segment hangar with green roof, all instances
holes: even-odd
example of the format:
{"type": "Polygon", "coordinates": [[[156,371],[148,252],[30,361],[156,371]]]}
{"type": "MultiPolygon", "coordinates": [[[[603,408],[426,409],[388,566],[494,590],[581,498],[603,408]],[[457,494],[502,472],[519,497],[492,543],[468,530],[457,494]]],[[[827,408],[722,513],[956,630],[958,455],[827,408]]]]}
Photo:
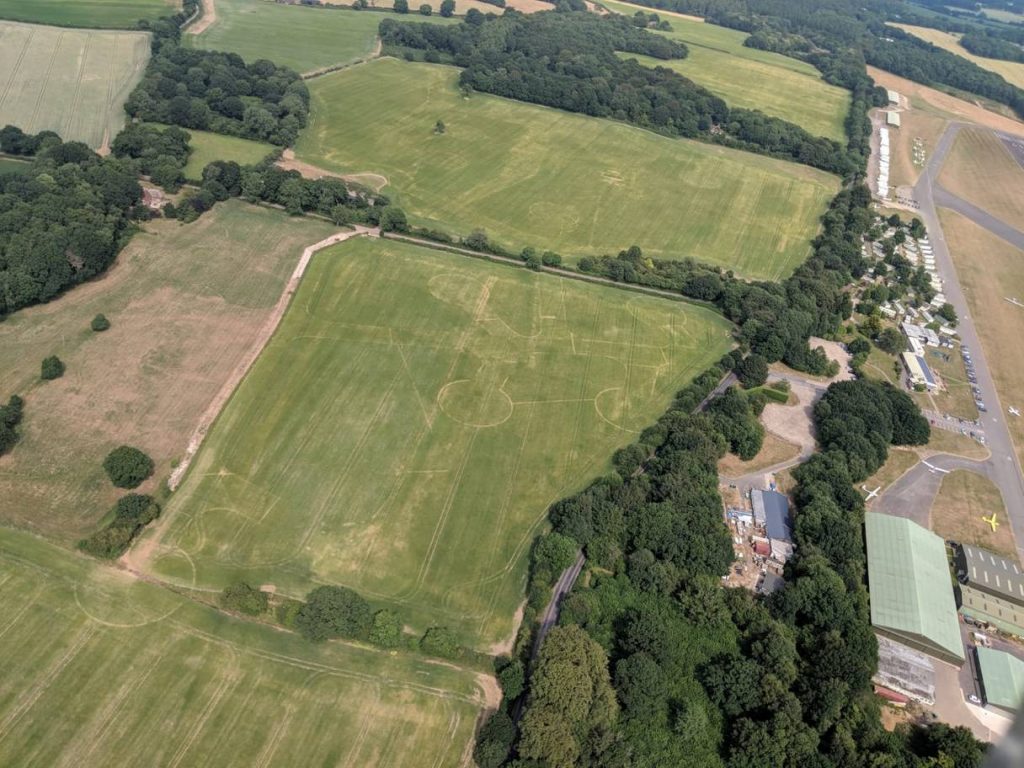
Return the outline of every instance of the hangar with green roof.
{"type": "Polygon", "coordinates": [[[1024,661],[1006,652],[980,646],[976,650],[979,671],[982,683],[984,700],[987,705],[998,708],[1010,714],[1015,714],[1024,703],[1024,661]]]}
{"type": "Polygon", "coordinates": [[[966,660],[957,616],[957,611],[944,543],[940,537],[908,519],[877,513],[866,513],[865,522],[871,619],[876,632],[936,658],[960,666],[966,660]]]}

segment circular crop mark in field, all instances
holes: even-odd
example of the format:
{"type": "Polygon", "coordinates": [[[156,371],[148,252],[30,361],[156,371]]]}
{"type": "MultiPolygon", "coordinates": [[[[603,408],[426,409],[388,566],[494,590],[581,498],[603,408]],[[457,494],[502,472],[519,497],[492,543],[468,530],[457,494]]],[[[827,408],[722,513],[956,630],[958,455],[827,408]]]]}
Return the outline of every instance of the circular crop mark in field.
{"type": "MultiPolygon", "coordinates": [[[[173,592],[142,580],[125,571],[98,567],[74,587],[75,600],[78,607],[87,617],[100,625],[117,628],[133,628],[145,626],[166,619],[180,609],[185,602],[183,598],[173,592]]],[[[192,561],[185,552],[176,548],[157,555],[153,562],[168,557],[182,560],[182,577],[179,582],[183,586],[195,586],[196,574],[192,561]]]]}
{"type": "Polygon", "coordinates": [[[621,387],[613,387],[600,391],[594,399],[594,406],[597,413],[605,422],[620,430],[628,433],[639,434],[643,429],[645,420],[643,416],[638,418],[632,415],[633,410],[621,387]]]}
{"type": "Polygon", "coordinates": [[[443,387],[438,394],[437,401],[442,412],[454,421],[465,426],[482,428],[499,426],[510,418],[514,409],[514,404],[505,392],[497,388],[491,383],[477,379],[464,379],[451,382],[443,387]]]}
{"type": "Polygon", "coordinates": [[[480,301],[481,293],[484,289],[484,283],[470,276],[456,273],[449,272],[435,275],[428,280],[428,289],[433,297],[441,301],[468,311],[472,311],[480,301]]]}

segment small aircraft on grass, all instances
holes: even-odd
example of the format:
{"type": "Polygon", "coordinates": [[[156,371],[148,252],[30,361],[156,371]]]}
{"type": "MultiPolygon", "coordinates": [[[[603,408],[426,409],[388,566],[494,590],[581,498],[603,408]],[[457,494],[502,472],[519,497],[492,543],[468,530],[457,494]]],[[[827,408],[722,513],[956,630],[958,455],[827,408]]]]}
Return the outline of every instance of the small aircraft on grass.
{"type": "Polygon", "coordinates": [[[869,501],[874,498],[878,495],[881,488],[880,485],[873,490],[869,490],[866,485],[862,485],[862,489],[867,493],[866,499],[864,500],[869,501]]]}
{"type": "Polygon", "coordinates": [[[982,520],[986,523],[991,527],[993,532],[996,532],[1000,524],[997,518],[997,514],[993,513],[990,517],[986,517],[982,516],[982,520]]]}
{"type": "Polygon", "coordinates": [[[1021,414],[1020,410],[1012,406],[1011,405],[1008,409],[1010,414],[1014,416],[1020,416],[1021,414]]]}

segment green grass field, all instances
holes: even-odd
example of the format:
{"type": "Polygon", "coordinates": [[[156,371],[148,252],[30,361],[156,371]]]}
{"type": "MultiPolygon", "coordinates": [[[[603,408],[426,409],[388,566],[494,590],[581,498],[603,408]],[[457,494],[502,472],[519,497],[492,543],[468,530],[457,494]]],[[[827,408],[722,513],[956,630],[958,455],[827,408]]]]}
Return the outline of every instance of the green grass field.
{"type": "Polygon", "coordinates": [[[66,140],[82,141],[95,148],[112,139],[125,123],[123,104],[141,77],[150,53],[149,34],[139,32],[92,31],[0,22],[0,125],[13,124],[29,132],[53,130],[66,140]]]}
{"type": "MultiPolygon", "coordinates": [[[[346,584],[378,603],[393,605],[417,631],[439,622],[458,631],[464,640],[482,648],[510,634],[516,605],[523,599],[526,554],[550,504],[608,470],[610,455],[656,419],[676,390],[730,347],[728,323],[708,310],[395,242],[358,239],[317,254],[275,336],[219,418],[170,504],[167,526],[157,551],[185,551],[203,586],[219,587],[239,576],[299,596],[319,582],[346,584]]],[[[179,560],[153,566],[155,574],[180,582],[192,579],[192,569],[179,560]]]]}
{"type": "Polygon", "coordinates": [[[203,131],[187,129],[191,136],[190,145],[193,150],[184,171],[186,178],[192,180],[201,180],[202,170],[207,164],[216,160],[233,161],[241,165],[256,164],[277,149],[272,145],[250,140],[203,131]]]}
{"type": "Polygon", "coordinates": [[[171,471],[172,462],[183,455],[200,417],[254,341],[267,320],[305,246],[317,242],[336,230],[325,222],[287,217],[283,213],[228,200],[189,226],[163,219],[147,223],[102,277],[76,287],[50,303],[17,312],[0,323],[0,400],[17,392],[26,402],[21,441],[0,462],[0,524],[19,526],[69,545],[91,531],[121,493],[111,485],[100,465],[112,448],[126,442],[144,449],[156,462],[156,474],[141,490],[152,493],[171,471]],[[41,359],[56,353],[68,366],[64,378],[44,383],[39,380],[41,359]],[[105,313],[113,326],[99,335],[88,328],[96,313],[105,313]]]}
{"type": "Polygon", "coordinates": [[[611,253],[638,243],[648,255],[665,258],[692,257],[733,269],[745,277],[773,279],[785,276],[808,256],[819,218],[839,184],[835,177],[800,165],[692,141],[667,138],[626,125],[481,94],[464,99],[457,87],[457,69],[385,59],[311,80],[312,106],[310,124],[296,143],[296,156],[305,161],[340,173],[377,172],[389,177],[396,200],[415,221],[465,233],[481,226],[497,241],[516,249],[528,245],[557,251],[570,258],[611,253]],[[443,136],[433,133],[438,118],[447,125],[443,136]]]}
{"type": "MultiPolygon", "coordinates": [[[[383,19],[393,17],[387,13],[304,7],[278,4],[265,0],[216,0],[217,20],[199,35],[183,34],[183,43],[199,48],[235,52],[248,61],[265,58],[300,72],[305,72],[370,57],[375,46],[379,24],[383,19]]],[[[456,20],[410,13],[400,18],[407,21],[428,21],[432,23],[452,23],[456,20]]]]}
{"type": "Polygon", "coordinates": [[[30,164],[24,161],[5,157],[0,157],[0,174],[23,172],[29,168],[30,164]]]}
{"type": "Polygon", "coordinates": [[[59,549],[26,534],[0,529],[0,598],[5,606],[0,638],[0,764],[87,768],[91,766],[329,766],[457,766],[470,739],[484,697],[474,674],[404,654],[391,654],[338,643],[314,645],[293,634],[232,618],[173,593],[59,549]]]}
{"type": "MultiPolygon", "coordinates": [[[[622,54],[627,58],[634,58],[648,66],[664,66],[676,71],[721,97],[731,106],[758,110],[797,124],[814,134],[845,142],[844,122],[849,110],[850,96],[848,91],[824,82],[819,71],[807,63],[780,54],[744,47],[746,33],[674,15],[663,14],[673,28],[671,32],[659,33],[687,44],[689,56],[684,60],[662,61],[632,54],[622,54]]],[[[659,12],[654,9],[613,2],[604,2],[611,10],[630,16],[638,11],[659,12]]]]}
{"type": "Polygon", "coordinates": [[[178,12],[182,6],[180,0],[0,0],[0,19],[72,27],[130,29],[136,28],[136,21],[143,19],[154,19],[178,12]]]}

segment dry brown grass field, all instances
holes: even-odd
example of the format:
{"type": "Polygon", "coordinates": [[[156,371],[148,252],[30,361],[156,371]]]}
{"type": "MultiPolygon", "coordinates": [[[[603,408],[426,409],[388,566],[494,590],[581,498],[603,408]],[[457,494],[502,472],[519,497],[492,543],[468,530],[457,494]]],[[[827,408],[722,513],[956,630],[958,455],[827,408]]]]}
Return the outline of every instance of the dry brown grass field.
{"type": "Polygon", "coordinates": [[[892,24],[904,31],[972,62],[982,68],[1000,75],[1008,82],[1018,87],[1024,87],[1024,64],[997,59],[987,58],[972,54],[960,44],[960,35],[926,27],[922,27],[903,24],[892,24]]]}
{"type": "MultiPolygon", "coordinates": [[[[1024,298],[1024,272],[1021,268],[1024,253],[960,215],[943,209],[940,214],[943,229],[973,318],[1003,406],[1021,406],[1024,389],[1024,357],[1020,353],[1020,340],[1024,334],[1024,309],[1009,302],[1007,298],[1024,298]]],[[[1019,457],[1024,445],[1024,419],[1009,417],[1007,423],[1019,457]]]]}
{"type": "Polygon", "coordinates": [[[988,131],[975,128],[965,128],[958,134],[952,149],[944,164],[939,180],[946,189],[978,206],[1015,228],[1024,230],[1024,171],[1001,140],[988,131]]]}
{"type": "Polygon", "coordinates": [[[0,522],[26,528],[67,543],[91,529],[118,495],[100,467],[105,454],[122,442],[140,447],[152,456],[158,469],[142,490],[153,491],[183,451],[199,417],[256,338],[304,247],[334,231],[327,223],[291,219],[278,212],[228,201],[191,225],[162,220],[146,224],[103,277],[75,288],[51,303],[21,311],[0,324],[0,397],[21,393],[26,402],[21,441],[0,462],[0,522]],[[63,379],[40,382],[40,360],[54,353],[68,366],[63,379]],[[93,333],[88,326],[96,313],[106,314],[113,327],[102,333],[93,333]]]}
{"type": "Polygon", "coordinates": [[[797,457],[799,453],[799,447],[776,436],[770,432],[766,432],[763,445],[761,450],[751,461],[744,461],[730,453],[718,463],[719,475],[728,478],[737,478],[756,472],[797,457]]]}
{"type": "Polygon", "coordinates": [[[979,474],[965,470],[957,470],[944,477],[931,509],[931,529],[943,538],[977,546],[1012,557],[1016,550],[1014,539],[999,490],[991,481],[979,474]],[[994,515],[1000,523],[995,532],[982,518],[994,515]]]}

